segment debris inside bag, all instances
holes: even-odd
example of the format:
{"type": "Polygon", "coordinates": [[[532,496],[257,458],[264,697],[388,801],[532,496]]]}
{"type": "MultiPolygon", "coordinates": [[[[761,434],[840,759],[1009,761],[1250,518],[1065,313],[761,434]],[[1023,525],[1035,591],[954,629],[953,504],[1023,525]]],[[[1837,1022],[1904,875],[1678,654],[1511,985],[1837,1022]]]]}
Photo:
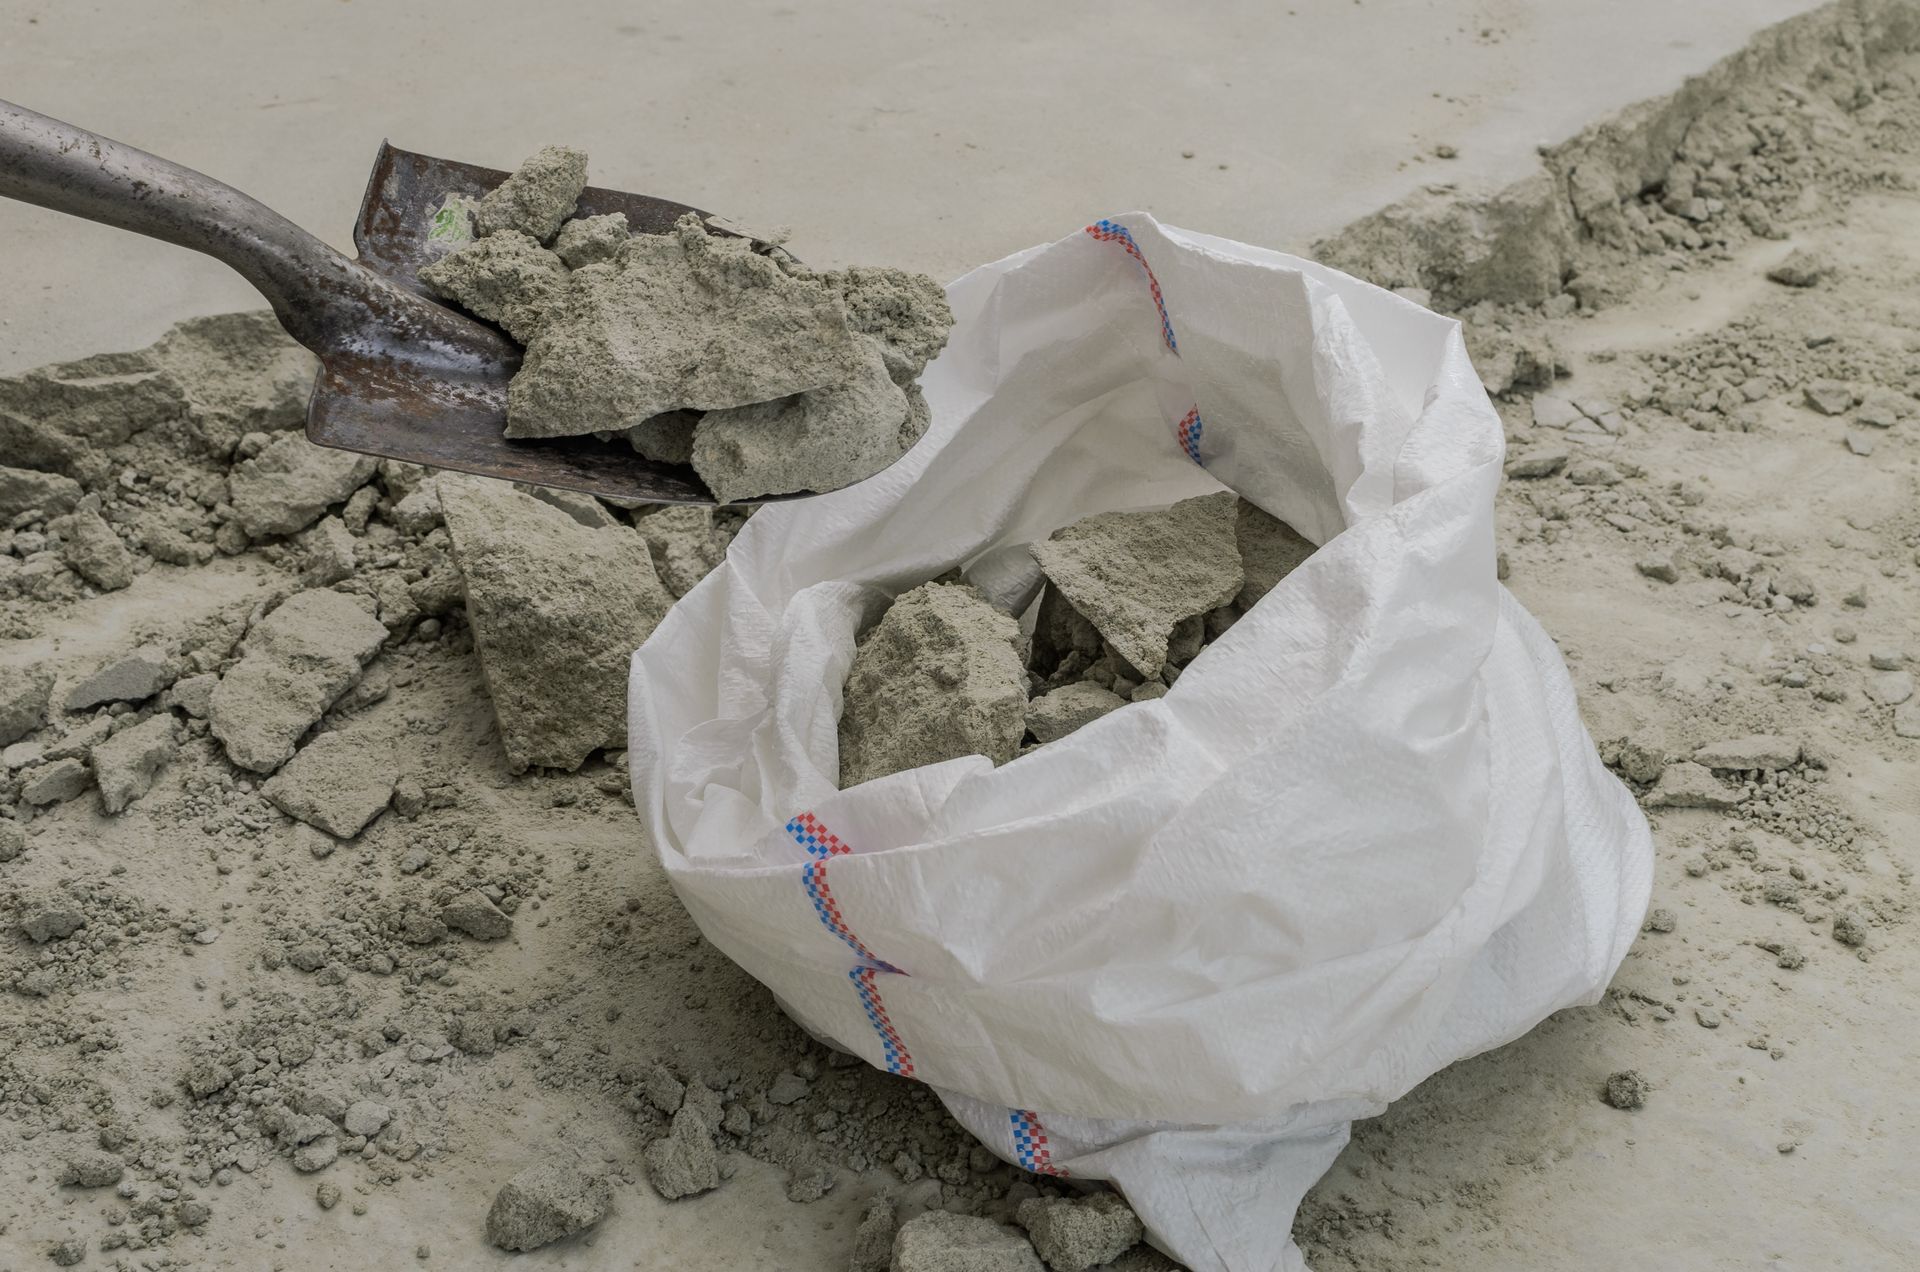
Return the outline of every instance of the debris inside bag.
{"type": "Polygon", "coordinates": [[[927,276],[878,266],[814,272],[780,251],[762,253],[751,239],[713,234],[689,212],[666,234],[630,234],[623,214],[570,219],[585,183],[586,157],[573,149],[547,146],[471,209],[475,237],[420,271],[429,288],[501,327],[527,351],[509,387],[506,435],[515,438],[623,435],[637,453],[664,462],[690,464],[722,503],[803,491],[826,492],[863,480],[894,462],[920,438],[931,419],[916,381],[944,343],[953,319],[942,288],[927,276]]]}
{"type": "Polygon", "coordinates": [[[1311,543],[1282,521],[1229,491],[1187,499],[1164,509],[1096,514],[1074,522],[1030,548],[1045,577],[1031,638],[1022,640],[1017,622],[965,583],[936,581],[902,594],[861,641],[848,676],[840,727],[842,789],[924,764],[980,753],[997,764],[1067,735],[1116,709],[1164,696],[1188,663],[1315,550],[1311,543]]]}

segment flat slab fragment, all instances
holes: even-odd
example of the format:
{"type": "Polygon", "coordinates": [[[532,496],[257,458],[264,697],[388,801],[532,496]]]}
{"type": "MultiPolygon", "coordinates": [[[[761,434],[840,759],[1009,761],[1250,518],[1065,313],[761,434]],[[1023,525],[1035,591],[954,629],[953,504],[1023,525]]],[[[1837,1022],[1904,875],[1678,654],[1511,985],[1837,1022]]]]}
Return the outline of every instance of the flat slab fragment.
{"type": "Polygon", "coordinates": [[[464,308],[503,327],[515,341],[525,344],[533,338],[549,308],[568,287],[569,269],[558,255],[542,247],[536,239],[516,230],[506,230],[464,245],[420,270],[420,278],[438,294],[459,302],[464,308]]]}
{"type": "Polygon", "coordinates": [[[91,759],[104,810],[110,814],[119,813],[151,788],[157,774],[177,750],[174,720],[170,712],[160,711],[142,722],[116,734],[92,748],[91,759]]]}
{"type": "Polygon", "coordinates": [[[1040,1258],[1020,1231],[984,1217],[964,1216],[934,1209],[911,1219],[898,1229],[893,1248],[892,1272],[1045,1272],[1040,1258]]]}
{"type": "Polygon", "coordinates": [[[398,774],[392,745],[341,731],[325,733],[308,743],[263,786],[260,792],[279,809],[298,820],[343,840],[353,838],[388,806],[398,774]]]}
{"type": "Polygon", "coordinates": [[[1245,581],[1237,539],[1237,497],[1228,491],[1187,499],[1165,510],[1105,513],[1078,520],[1031,549],[1050,582],[1098,629],[1104,640],[1145,678],[1158,677],[1167,659],[1168,646],[1177,623],[1236,599],[1245,581]]]}
{"type": "Polygon", "coordinates": [[[630,656],[664,616],[672,601],[656,575],[646,542],[627,525],[584,526],[561,509],[500,483],[449,473],[437,479],[442,507],[464,583],[469,620],[510,765],[517,770],[533,766],[575,769],[596,749],[625,744],[627,675],[630,656]]]}
{"type": "Polygon", "coordinates": [[[1042,744],[1052,742],[1126,704],[1126,700],[1102,685],[1086,681],[1078,681],[1050,691],[1032,700],[1028,705],[1026,721],[1028,731],[1042,744]]]}
{"type": "Polygon", "coordinates": [[[847,679],[839,728],[840,782],[843,789],[896,772],[970,755],[984,755],[997,765],[1016,756],[1025,730],[1026,694],[1018,624],[966,584],[927,583],[899,596],[878,624],[861,639],[847,679]]]}
{"type": "Polygon", "coordinates": [[[1723,770],[1761,770],[1774,771],[1789,768],[1799,761],[1803,747],[1798,740],[1781,736],[1762,734],[1725,740],[1700,748],[1693,756],[1693,762],[1710,769],[1723,770]]]}
{"type": "Polygon", "coordinates": [[[295,744],[345,690],[359,679],[362,669],[386,640],[387,629],[352,597],[322,588],[296,593],[253,627],[246,637],[244,655],[211,692],[208,708],[209,727],[234,763],[257,772],[270,772],[293,756],[295,744]]]}
{"type": "Polygon", "coordinates": [[[106,665],[77,683],[67,694],[64,708],[70,712],[112,702],[141,702],[168,687],[174,680],[174,670],[162,649],[155,647],[142,647],[106,665]]]}
{"type": "Polygon", "coordinates": [[[235,465],[229,475],[230,501],[241,526],[252,537],[294,534],[316,521],[330,506],[343,501],[372,477],[378,463],[373,457],[315,445],[300,434],[287,434],[273,441],[254,456],[235,465]]]}
{"type": "Polygon", "coordinates": [[[595,1224],[607,1212],[612,1198],[605,1182],[563,1165],[542,1165],[524,1170],[508,1181],[497,1194],[486,1218],[486,1237],[492,1244],[506,1250],[523,1251],[538,1248],[595,1224]]]}

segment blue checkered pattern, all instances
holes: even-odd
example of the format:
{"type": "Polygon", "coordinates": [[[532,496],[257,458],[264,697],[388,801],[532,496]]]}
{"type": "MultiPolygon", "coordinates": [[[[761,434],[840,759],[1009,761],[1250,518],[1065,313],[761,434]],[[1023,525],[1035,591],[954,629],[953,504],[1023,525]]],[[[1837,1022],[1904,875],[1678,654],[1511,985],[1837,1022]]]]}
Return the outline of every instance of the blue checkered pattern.
{"type": "Polygon", "coordinates": [[[1031,1110],[1011,1109],[1009,1114],[1015,1158],[1023,1168],[1033,1173],[1065,1178],[1070,1172],[1053,1164],[1050,1139],[1037,1114],[1031,1110]]]}

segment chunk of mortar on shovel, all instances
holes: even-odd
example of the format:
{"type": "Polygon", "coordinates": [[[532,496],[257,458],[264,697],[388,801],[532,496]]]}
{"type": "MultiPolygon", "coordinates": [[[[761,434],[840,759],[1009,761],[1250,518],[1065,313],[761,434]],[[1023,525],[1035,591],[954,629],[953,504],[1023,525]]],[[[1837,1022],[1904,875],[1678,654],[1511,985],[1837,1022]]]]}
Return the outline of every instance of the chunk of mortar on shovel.
{"type": "MultiPolygon", "coordinates": [[[[0,195],[114,226],[206,253],[233,267],[264,295],[289,335],[319,356],[321,367],[309,405],[307,436],[318,444],[492,477],[642,502],[715,503],[690,465],[659,462],[591,438],[508,440],[504,435],[508,382],[520,366],[521,350],[497,330],[430,299],[416,272],[437,257],[429,242],[436,216],[453,199],[477,199],[505,180],[504,172],[380,146],[354,230],[355,261],[241,192],[183,166],[0,100],[0,195]]],[[[634,233],[663,233],[694,208],[642,195],[588,186],[577,203],[580,217],[622,211],[634,233]]]]}

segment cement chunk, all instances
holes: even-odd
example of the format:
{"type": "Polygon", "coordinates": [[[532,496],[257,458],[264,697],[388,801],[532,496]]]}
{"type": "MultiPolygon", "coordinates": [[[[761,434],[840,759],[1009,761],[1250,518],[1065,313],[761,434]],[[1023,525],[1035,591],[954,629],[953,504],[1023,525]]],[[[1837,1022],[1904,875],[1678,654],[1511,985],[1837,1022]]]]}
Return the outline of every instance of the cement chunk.
{"type": "Polygon", "coordinates": [[[532,1167],[514,1176],[497,1193],[486,1219],[487,1241],[504,1250],[521,1251],[536,1249],[594,1225],[607,1213],[612,1198],[605,1182],[565,1166],[548,1164],[532,1167]]]}
{"type": "Polygon", "coordinates": [[[688,214],[670,234],[632,236],[613,261],[577,270],[529,347],[522,368],[509,387],[507,437],[548,437],[621,430],[665,412],[686,408],[712,410],[765,402],[858,379],[865,350],[848,329],[843,306],[831,287],[787,275],[773,260],[750,253],[740,241],[711,238],[697,217],[688,214]]]}
{"type": "Polygon", "coordinates": [[[671,595],[677,598],[684,595],[723,559],[732,536],[717,524],[711,508],[694,505],[677,505],[637,518],[635,526],[647,544],[660,578],[671,595]]]}
{"type": "Polygon", "coordinates": [[[829,492],[872,476],[895,461],[916,443],[926,427],[926,416],[914,411],[908,393],[891,378],[876,346],[853,381],[818,389],[776,401],[707,412],[694,432],[691,464],[719,501],[726,503],[797,491],[829,492]]]}
{"type": "Polygon", "coordinates": [[[1040,1258],[1019,1231],[988,1219],[934,1210],[917,1216],[900,1227],[894,1241],[892,1272],[1045,1272],[1040,1258]]]}
{"type": "Polygon", "coordinates": [[[386,629],[352,597],[328,590],[309,590],[290,597],[249,632],[242,659],[224,675],[209,697],[208,715],[211,731],[224,745],[231,761],[254,772],[269,773],[292,756],[297,741],[359,676],[387,636],[386,629]]]}
{"type": "Polygon", "coordinates": [[[1719,810],[1731,808],[1744,801],[1746,793],[1743,789],[1727,785],[1714,776],[1711,770],[1699,764],[1683,761],[1668,765],[1644,801],[1648,808],[1701,808],[1719,810]]]}
{"type": "Polygon", "coordinates": [[[91,758],[104,810],[109,814],[117,814],[150,789],[158,772],[172,757],[177,749],[174,720],[170,713],[161,710],[141,723],[121,731],[92,748],[91,758]]]}
{"type": "Polygon", "coordinates": [[[511,934],[512,920],[486,896],[477,890],[471,890],[455,898],[441,909],[440,919],[450,929],[461,931],[476,939],[489,941],[503,939],[511,934]]]}
{"type": "Polygon", "coordinates": [[[68,476],[35,470],[0,466],[0,522],[8,521],[23,512],[37,510],[50,517],[71,511],[82,494],[80,484],[68,476]]]}
{"type": "Polygon", "coordinates": [[[1053,1272],[1083,1272],[1111,1261],[1144,1237],[1143,1225],[1119,1195],[1104,1192],[1082,1200],[1063,1198],[1032,1198],[1020,1203],[1016,1219],[1027,1231],[1035,1250],[1053,1272]]]}
{"type": "Polygon", "coordinates": [[[630,655],[650,634],[670,605],[642,537],[620,524],[592,530],[546,503],[500,484],[444,473],[438,483],[455,557],[464,580],[468,616],[510,764],[517,770],[534,765],[574,770],[595,749],[625,744],[627,675],[630,655]]]}
{"type": "Polygon", "coordinates": [[[892,1201],[880,1195],[870,1202],[855,1233],[853,1250],[849,1265],[849,1272],[889,1272],[897,1224],[896,1208],[892,1201]]]}
{"type": "Polygon", "coordinates": [[[23,666],[0,666],[0,745],[6,745],[40,728],[44,722],[54,679],[52,672],[39,667],[23,666]]]}
{"type": "Polygon", "coordinates": [[[135,576],[133,556],[119,537],[99,514],[86,507],[50,522],[48,530],[60,538],[59,554],[62,561],[76,573],[102,591],[115,591],[130,586],[135,576]]]}
{"type": "Polygon", "coordinates": [[[1052,742],[1126,704],[1127,700],[1098,684],[1082,681],[1066,685],[1042,695],[1028,704],[1026,727],[1040,743],[1052,742]]]}
{"type": "Polygon", "coordinates": [[[633,450],[644,457],[668,463],[688,464],[692,461],[695,430],[702,414],[692,411],[671,411],[645,420],[626,430],[626,437],[633,450]]]}
{"type": "Polygon", "coordinates": [[[459,248],[418,271],[421,279],[438,294],[454,300],[478,316],[499,324],[514,340],[524,345],[531,341],[552,305],[567,288],[570,271],[558,255],[542,247],[533,236],[508,228],[459,248]]]}
{"type": "Polygon", "coordinates": [[[569,269],[575,269],[612,259],[630,236],[629,224],[624,213],[616,211],[602,215],[571,220],[561,226],[553,243],[553,250],[569,269]]]}
{"type": "Polygon", "coordinates": [[[352,839],[388,805],[397,777],[393,748],[342,731],[323,734],[307,744],[261,788],[262,795],[288,815],[340,839],[352,839]]]}
{"type": "Polygon", "coordinates": [[[1693,756],[1693,763],[1715,770],[1760,770],[1773,771],[1789,768],[1800,760],[1801,745],[1797,740],[1775,735],[1750,735],[1711,744],[1699,749],[1693,756]]]}
{"type": "Polygon", "coordinates": [[[928,583],[899,596],[878,624],[861,639],[847,679],[839,731],[841,785],[844,789],[894,772],[979,753],[997,765],[1016,756],[1025,730],[1025,672],[1019,655],[1019,626],[967,585],[928,583]]]}
{"type": "Polygon", "coordinates": [[[698,1110],[683,1106],[673,1117],[669,1133],[650,1144],[642,1157],[649,1182],[664,1199],[672,1200],[708,1191],[719,1186],[718,1159],[711,1126],[698,1110]]]}
{"type": "Polygon", "coordinates": [[[91,773],[86,763],[81,759],[69,757],[47,764],[25,776],[20,791],[20,799],[28,805],[43,806],[62,802],[75,797],[87,788],[91,780],[91,773]]]}
{"type": "Polygon", "coordinates": [[[86,1188],[106,1187],[118,1182],[124,1174],[125,1166],[120,1158],[101,1150],[83,1149],[67,1157],[60,1169],[57,1179],[59,1185],[86,1188]]]}
{"type": "Polygon", "coordinates": [[[319,519],[330,505],[344,501],[373,476],[378,462],[372,457],[311,444],[303,434],[289,433],[272,441],[256,455],[235,465],[229,473],[230,502],[240,525],[251,537],[294,534],[319,519]]]}
{"type": "Polygon", "coordinates": [[[1241,611],[1249,609],[1316,550],[1315,546],[1287,524],[1245,499],[1237,499],[1235,536],[1246,579],[1234,602],[1241,611]]]}
{"type": "Polygon", "coordinates": [[[67,695],[64,709],[70,712],[112,702],[142,702],[168,687],[173,682],[174,670],[162,649],[150,646],[141,648],[103,667],[74,686],[67,695]]]}
{"type": "Polygon", "coordinates": [[[1236,537],[1237,496],[1223,492],[1185,500],[1164,511],[1103,513],[1065,527],[1031,549],[1049,580],[1099,631],[1108,644],[1146,679],[1157,677],[1165,664],[1174,628],[1181,621],[1236,599],[1246,581],[1236,537]]]}
{"type": "Polygon", "coordinates": [[[479,200],[473,209],[474,231],[482,238],[505,231],[518,231],[544,243],[553,237],[573,211],[587,180],[587,154],[571,147],[552,145],[537,150],[497,187],[479,200]]]}
{"type": "Polygon", "coordinates": [[[28,900],[22,906],[17,921],[20,932],[36,944],[43,944],[50,940],[64,939],[86,925],[85,915],[77,906],[60,895],[55,894],[28,900]]]}

